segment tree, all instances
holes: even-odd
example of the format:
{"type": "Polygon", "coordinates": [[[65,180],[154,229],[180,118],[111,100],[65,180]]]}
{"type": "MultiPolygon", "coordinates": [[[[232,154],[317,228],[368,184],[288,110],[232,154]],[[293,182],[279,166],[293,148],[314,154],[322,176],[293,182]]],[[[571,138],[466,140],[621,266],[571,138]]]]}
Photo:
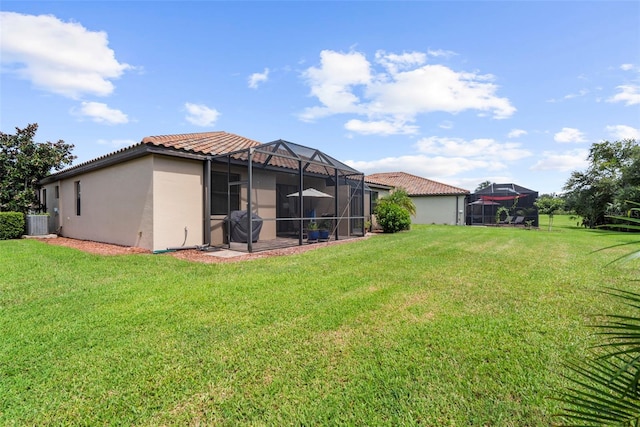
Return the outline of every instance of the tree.
{"type": "Polygon", "coordinates": [[[492,184],[492,182],[488,180],[483,182],[482,182],[476,187],[475,192],[477,192],[485,188],[487,188],[491,186],[492,184]]]}
{"type": "Polygon", "coordinates": [[[592,145],[588,159],[590,163],[586,171],[574,171],[564,186],[567,208],[582,216],[586,225],[592,227],[606,224],[606,214],[619,214],[630,208],[628,201],[640,201],[640,146],[634,138],[615,142],[603,141],[592,145]]]}
{"type": "Polygon", "coordinates": [[[553,221],[553,217],[555,213],[563,208],[565,204],[564,200],[558,197],[555,197],[551,195],[543,195],[536,200],[534,204],[538,209],[539,213],[545,214],[549,216],[549,223],[548,230],[551,231],[553,221]]]}
{"type": "Polygon", "coordinates": [[[38,126],[35,122],[23,129],[17,128],[14,135],[6,134],[0,131],[0,211],[13,211],[26,213],[30,210],[39,208],[36,189],[38,181],[50,174],[52,169],[59,170],[65,166],[70,165],[75,158],[71,153],[74,145],[65,143],[62,139],[56,142],[36,143],[34,139],[38,126]]]}

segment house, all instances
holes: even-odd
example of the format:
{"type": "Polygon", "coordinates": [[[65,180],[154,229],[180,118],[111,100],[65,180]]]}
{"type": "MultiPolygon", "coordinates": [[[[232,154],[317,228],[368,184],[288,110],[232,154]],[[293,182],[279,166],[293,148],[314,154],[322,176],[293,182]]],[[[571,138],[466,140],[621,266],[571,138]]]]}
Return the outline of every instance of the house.
{"type": "Polygon", "coordinates": [[[139,143],[50,175],[40,182],[42,200],[50,215],[49,230],[65,237],[144,248],[155,251],[191,247],[228,247],[239,250],[251,251],[306,243],[308,223],[321,222],[330,230],[332,240],[364,235],[364,175],[319,150],[281,140],[264,144],[235,134],[219,131],[213,132],[144,137],[139,143]],[[314,196],[308,196],[308,189],[315,189],[314,196]]]}
{"type": "Polygon", "coordinates": [[[403,172],[389,172],[387,173],[378,173],[365,176],[365,182],[372,191],[371,199],[374,204],[376,199],[389,194],[389,189],[402,188],[406,191],[416,207],[416,215],[411,221],[416,224],[439,224],[464,225],[466,198],[470,191],[403,172]]]}
{"type": "Polygon", "coordinates": [[[539,217],[537,208],[534,203],[538,197],[538,192],[513,183],[506,183],[502,184],[494,183],[486,187],[473,193],[469,196],[466,223],[469,225],[494,225],[499,223],[512,224],[517,221],[518,224],[524,225],[528,223],[535,227],[539,225],[539,217]],[[497,218],[500,210],[505,211],[501,218],[497,218]]]}

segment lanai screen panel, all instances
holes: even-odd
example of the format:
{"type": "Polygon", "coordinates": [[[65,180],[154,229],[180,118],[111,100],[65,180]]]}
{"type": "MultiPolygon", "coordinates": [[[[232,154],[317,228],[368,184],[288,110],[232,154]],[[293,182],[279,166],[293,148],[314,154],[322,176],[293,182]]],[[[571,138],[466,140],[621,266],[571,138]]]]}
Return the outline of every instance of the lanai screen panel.
{"type": "Polygon", "coordinates": [[[495,183],[483,189],[471,194],[468,198],[467,220],[466,221],[467,225],[497,225],[502,221],[505,225],[513,222],[515,218],[522,217],[523,219],[520,224],[531,223],[532,226],[537,227],[539,220],[538,211],[534,204],[538,196],[538,192],[512,183],[504,184],[495,184],[495,183]],[[507,208],[508,214],[504,213],[498,222],[496,216],[501,207],[507,208]]]}
{"type": "MultiPolygon", "coordinates": [[[[227,229],[229,248],[251,252],[327,240],[334,240],[364,236],[364,174],[315,149],[280,140],[252,148],[215,157],[215,164],[227,164],[230,171],[233,165],[245,165],[246,171],[238,185],[243,185],[247,188],[241,203],[241,210],[252,213],[251,218],[246,214],[246,228],[250,228],[253,233],[246,241],[235,241],[227,229]],[[314,238],[314,228],[322,230],[321,239],[314,238]],[[254,233],[259,228],[259,234],[254,233]]],[[[230,194],[233,189],[230,181],[230,194]]]]}

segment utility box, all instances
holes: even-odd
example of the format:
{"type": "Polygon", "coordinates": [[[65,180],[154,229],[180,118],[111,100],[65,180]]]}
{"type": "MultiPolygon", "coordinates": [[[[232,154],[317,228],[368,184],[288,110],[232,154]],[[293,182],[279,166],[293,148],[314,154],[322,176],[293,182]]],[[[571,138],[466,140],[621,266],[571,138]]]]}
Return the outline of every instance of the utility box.
{"type": "Polygon", "coordinates": [[[26,215],[26,221],[27,235],[31,236],[48,235],[48,223],[49,215],[26,215]]]}

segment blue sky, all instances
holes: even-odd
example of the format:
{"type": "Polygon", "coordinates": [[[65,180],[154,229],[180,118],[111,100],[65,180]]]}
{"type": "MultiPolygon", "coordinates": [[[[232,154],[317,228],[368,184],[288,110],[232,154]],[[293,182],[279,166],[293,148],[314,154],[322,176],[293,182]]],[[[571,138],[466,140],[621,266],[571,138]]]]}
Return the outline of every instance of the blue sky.
{"type": "Polygon", "coordinates": [[[39,124],[38,141],[62,139],[75,145],[76,163],[86,161],[140,141],[144,136],[224,130],[263,142],[281,139],[320,149],[366,173],[404,171],[473,191],[481,181],[512,182],[544,193],[559,192],[572,171],[585,169],[589,145],[597,141],[640,137],[640,2],[590,1],[346,2],[88,1],[37,2],[1,2],[0,129],[7,134],[34,121],[39,124]]]}

